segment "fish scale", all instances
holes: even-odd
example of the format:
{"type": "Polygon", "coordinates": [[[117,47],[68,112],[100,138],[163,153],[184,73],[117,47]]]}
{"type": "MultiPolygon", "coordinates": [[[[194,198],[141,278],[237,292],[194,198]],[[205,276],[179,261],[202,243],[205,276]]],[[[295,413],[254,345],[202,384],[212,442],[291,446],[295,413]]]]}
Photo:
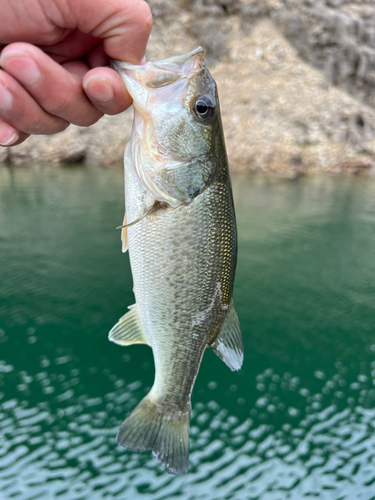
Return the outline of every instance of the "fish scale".
{"type": "MultiPolygon", "coordinates": [[[[204,346],[215,338],[226,314],[231,296],[231,278],[234,273],[236,236],[234,223],[221,224],[227,214],[217,211],[217,203],[229,198],[229,187],[214,184],[188,206],[175,209],[170,208],[145,219],[135,226],[128,229],[129,253],[134,283],[134,290],[140,321],[147,339],[154,350],[155,361],[158,366],[157,371],[164,381],[163,390],[168,390],[169,395],[183,390],[188,397],[198,366],[191,366],[189,380],[186,388],[182,388],[178,383],[179,374],[168,369],[171,358],[181,351],[186,356],[195,355],[190,336],[197,332],[199,336],[199,343],[204,346]],[[197,315],[209,309],[216,297],[214,314],[208,315],[194,327],[194,321],[197,315]],[[161,359],[158,358],[158,341],[168,337],[168,351],[163,349],[161,359]],[[221,294],[217,293],[219,283],[221,294]]],[[[226,219],[234,221],[233,216],[226,219]]]]}
{"type": "Polygon", "coordinates": [[[155,382],[150,392],[124,421],[118,435],[118,443],[130,450],[151,450],[170,474],[185,474],[188,469],[189,442],[188,438],[192,391],[205,349],[209,346],[233,370],[240,369],[243,357],[241,332],[232,297],[237,251],[237,239],[234,207],[215,83],[204,64],[203,52],[200,48],[187,55],[147,64],[142,67],[116,62],[114,66],[123,78],[133,98],[135,114],[132,136],[125,153],[125,179],[126,223],[123,229],[128,244],[136,304],[119,321],[110,332],[109,339],[121,345],[144,343],[152,347],[155,363],[155,382]],[[208,117],[201,118],[193,105],[197,98],[203,111],[207,108],[208,117]]]}

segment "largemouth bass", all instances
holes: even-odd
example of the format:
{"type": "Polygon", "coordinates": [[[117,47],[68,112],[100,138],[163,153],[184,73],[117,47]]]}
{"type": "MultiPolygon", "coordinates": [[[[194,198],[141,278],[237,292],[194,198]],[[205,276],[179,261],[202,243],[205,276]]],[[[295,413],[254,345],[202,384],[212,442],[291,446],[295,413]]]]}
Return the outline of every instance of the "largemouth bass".
{"type": "Polygon", "coordinates": [[[118,433],[117,442],[128,450],[140,451],[151,450],[169,473],[179,475],[188,472],[189,428],[192,390],[206,347],[210,347],[232,370],[240,369],[243,359],[243,348],[239,322],[233,303],[232,294],[237,252],[237,238],[234,208],[216,86],[204,62],[204,51],[200,47],[189,54],[139,66],[113,61],[112,65],[123,78],[134,104],[134,120],[131,138],[125,150],[125,188],[126,210],[122,235],[124,252],[128,248],[134,284],[135,303],[111,330],[109,339],[121,345],[143,343],[152,346],[155,364],[155,380],[152,389],[124,421],[118,433]]]}

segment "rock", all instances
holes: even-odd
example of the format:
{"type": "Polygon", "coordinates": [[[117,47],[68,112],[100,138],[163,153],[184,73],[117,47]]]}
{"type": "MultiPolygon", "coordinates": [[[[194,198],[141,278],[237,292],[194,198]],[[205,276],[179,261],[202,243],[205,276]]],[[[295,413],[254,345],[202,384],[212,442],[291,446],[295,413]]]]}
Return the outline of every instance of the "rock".
{"type": "Polygon", "coordinates": [[[263,17],[269,14],[269,6],[264,2],[260,2],[257,0],[242,0],[241,5],[241,17],[245,20],[249,20],[253,21],[259,17],[263,17]]]}
{"type": "Polygon", "coordinates": [[[211,18],[210,18],[195,22],[192,25],[192,33],[195,37],[197,41],[205,50],[207,61],[209,65],[219,61],[229,55],[229,41],[227,36],[222,30],[222,28],[218,22],[211,18]]]}
{"type": "Polygon", "coordinates": [[[178,1],[162,0],[152,0],[148,1],[154,18],[158,19],[162,19],[167,22],[173,22],[174,18],[179,15],[181,8],[178,1]]]}
{"type": "MultiPolygon", "coordinates": [[[[348,172],[347,162],[372,165],[375,151],[375,111],[341,90],[329,85],[323,74],[302,61],[295,50],[281,34],[273,23],[268,20],[263,20],[255,25],[246,40],[241,32],[241,20],[237,25],[232,21],[232,31],[228,32],[231,59],[220,63],[211,71],[218,84],[229,159],[233,170],[271,173],[287,177],[316,172],[348,172]]],[[[352,169],[357,171],[366,169],[352,169]]]]}
{"type": "Polygon", "coordinates": [[[271,0],[259,0],[258,9],[263,9],[275,22],[302,58],[325,73],[331,83],[338,86],[372,106],[375,106],[375,2],[358,0],[353,2],[345,0],[279,0],[275,2],[271,0]]]}
{"type": "Polygon", "coordinates": [[[375,106],[375,3],[371,0],[358,0],[354,1],[344,0],[186,0],[185,4],[198,17],[207,16],[216,17],[241,14],[241,19],[253,21],[266,16],[272,18],[302,58],[325,73],[332,84],[339,86],[372,106],[375,106]]]}
{"type": "Polygon", "coordinates": [[[230,15],[238,13],[241,11],[241,0],[186,0],[185,5],[191,12],[197,16],[217,16],[230,15]]]}
{"type": "Polygon", "coordinates": [[[340,165],[341,169],[345,171],[345,173],[349,173],[352,174],[357,175],[361,173],[366,170],[370,169],[374,167],[374,163],[370,161],[358,158],[358,159],[349,160],[345,161],[340,165]]]}
{"type": "MultiPolygon", "coordinates": [[[[186,53],[201,43],[206,49],[209,66],[218,86],[230,165],[233,171],[260,172],[291,178],[308,173],[322,172],[358,174],[372,169],[375,162],[375,7],[373,2],[352,2],[335,0],[185,0],[149,0],[155,17],[147,54],[148,61],[186,53]]],[[[0,162],[17,165],[31,163],[72,164],[78,162],[114,167],[121,167],[125,144],[130,135],[132,114],[131,110],[114,117],[105,117],[88,129],[72,126],[56,136],[32,137],[17,147],[0,149],[0,162]]]]}
{"type": "Polygon", "coordinates": [[[83,128],[71,125],[65,132],[51,136],[32,136],[20,145],[12,148],[5,148],[1,150],[6,152],[3,162],[16,165],[31,163],[65,164],[86,163],[110,167],[122,164],[125,145],[130,136],[132,117],[133,112],[129,111],[114,117],[104,117],[96,124],[88,128],[83,128]]]}

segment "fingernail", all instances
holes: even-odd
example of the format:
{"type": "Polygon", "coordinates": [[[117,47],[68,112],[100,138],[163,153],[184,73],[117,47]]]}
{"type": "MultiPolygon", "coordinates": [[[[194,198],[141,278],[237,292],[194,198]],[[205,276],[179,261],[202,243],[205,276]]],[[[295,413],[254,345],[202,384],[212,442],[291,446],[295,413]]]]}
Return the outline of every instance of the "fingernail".
{"type": "Polygon", "coordinates": [[[13,101],[13,97],[12,95],[4,85],[0,82],[0,110],[3,111],[7,111],[12,108],[13,101]]]}
{"type": "Polygon", "coordinates": [[[9,146],[13,144],[19,139],[19,135],[17,131],[14,130],[14,128],[5,123],[0,123],[0,146],[9,146]]]}
{"type": "Polygon", "coordinates": [[[105,78],[95,76],[91,76],[84,84],[84,88],[89,95],[96,101],[106,103],[114,98],[114,91],[112,87],[109,83],[105,78]]]}
{"type": "Polygon", "coordinates": [[[146,56],[144,56],[141,61],[140,64],[141,65],[145,65],[147,63],[146,58],[146,56]]]}
{"type": "Polygon", "coordinates": [[[14,51],[7,52],[1,57],[0,62],[1,66],[9,73],[13,76],[21,83],[24,85],[32,85],[40,78],[41,74],[40,70],[34,60],[30,58],[30,56],[22,52],[14,51]]]}
{"type": "Polygon", "coordinates": [[[18,132],[14,133],[8,141],[4,142],[0,139],[0,146],[7,147],[5,146],[10,146],[16,142],[19,138],[19,134],[17,133],[18,132]]]}

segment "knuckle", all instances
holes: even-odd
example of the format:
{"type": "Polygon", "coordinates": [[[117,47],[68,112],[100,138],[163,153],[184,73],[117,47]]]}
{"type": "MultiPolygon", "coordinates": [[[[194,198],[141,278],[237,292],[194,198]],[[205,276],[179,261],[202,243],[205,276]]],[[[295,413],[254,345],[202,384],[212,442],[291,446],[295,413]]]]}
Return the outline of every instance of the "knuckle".
{"type": "Polygon", "coordinates": [[[146,32],[150,33],[153,25],[153,18],[151,9],[149,5],[144,1],[142,1],[141,14],[139,21],[142,23],[143,28],[146,32]]]}
{"type": "Polygon", "coordinates": [[[22,122],[22,127],[19,127],[24,133],[32,135],[39,135],[47,133],[46,131],[50,129],[49,122],[47,125],[46,120],[39,116],[34,118],[29,118],[26,116],[21,116],[17,121],[21,124],[22,122]]]}
{"type": "Polygon", "coordinates": [[[87,113],[84,115],[80,115],[78,119],[72,120],[72,123],[78,126],[84,127],[88,127],[96,123],[103,115],[100,111],[96,110],[95,111],[87,113]]]}
{"type": "Polygon", "coordinates": [[[46,107],[48,113],[72,124],[85,127],[93,124],[103,115],[89,102],[88,101],[85,95],[82,99],[72,99],[72,95],[60,95],[60,96],[58,101],[50,101],[46,107]]]}
{"type": "Polygon", "coordinates": [[[123,22],[128,25],[131,25],[137,31],[148,35],[151,31],[153,23],[153,18],[151,9],[149,5],[144,0],[140,0],[137,2],[132,3],[129,5],[125,5],[119,19],[119,21],[123,22]]]}
{"type": "Polygon", "coordinates": [[[58,120],[49,130],[48,135],[51,135],[65,131],[69,126],[70,125],[69,122],[68,122],[64,120],[58,120]]]}
{"type": "MultiPolygon", "coordinates": [[[[48,116],[49,115],[44,116],[40,116],[28,120],[22,128],[22,132],[32,135],[51,135],[62,131],[66,129],[69,123],[64,120],[48,116]]],[[[23,121],[25,118],[23,116],[23,121]]]]}
{"type": "Polygon", "coordinates": [[[52,100],[48,103],[48,112],[53,115],[58,117],[63,118],[68,115],[72,107],[72,102],[71,97],[66,94],[61,94],[58,99],[52,100]]]}
{"type": "Polygon", "coordinates": [[[143,33],[148,36],[151,32],[153,22],[152,18],[152,14],[150,6],[143,0],[137,4],[136,3],[136,8],[133,9],[130,16],[131,22],[134,27],[136,27],[139,32],[143,33]]]}

